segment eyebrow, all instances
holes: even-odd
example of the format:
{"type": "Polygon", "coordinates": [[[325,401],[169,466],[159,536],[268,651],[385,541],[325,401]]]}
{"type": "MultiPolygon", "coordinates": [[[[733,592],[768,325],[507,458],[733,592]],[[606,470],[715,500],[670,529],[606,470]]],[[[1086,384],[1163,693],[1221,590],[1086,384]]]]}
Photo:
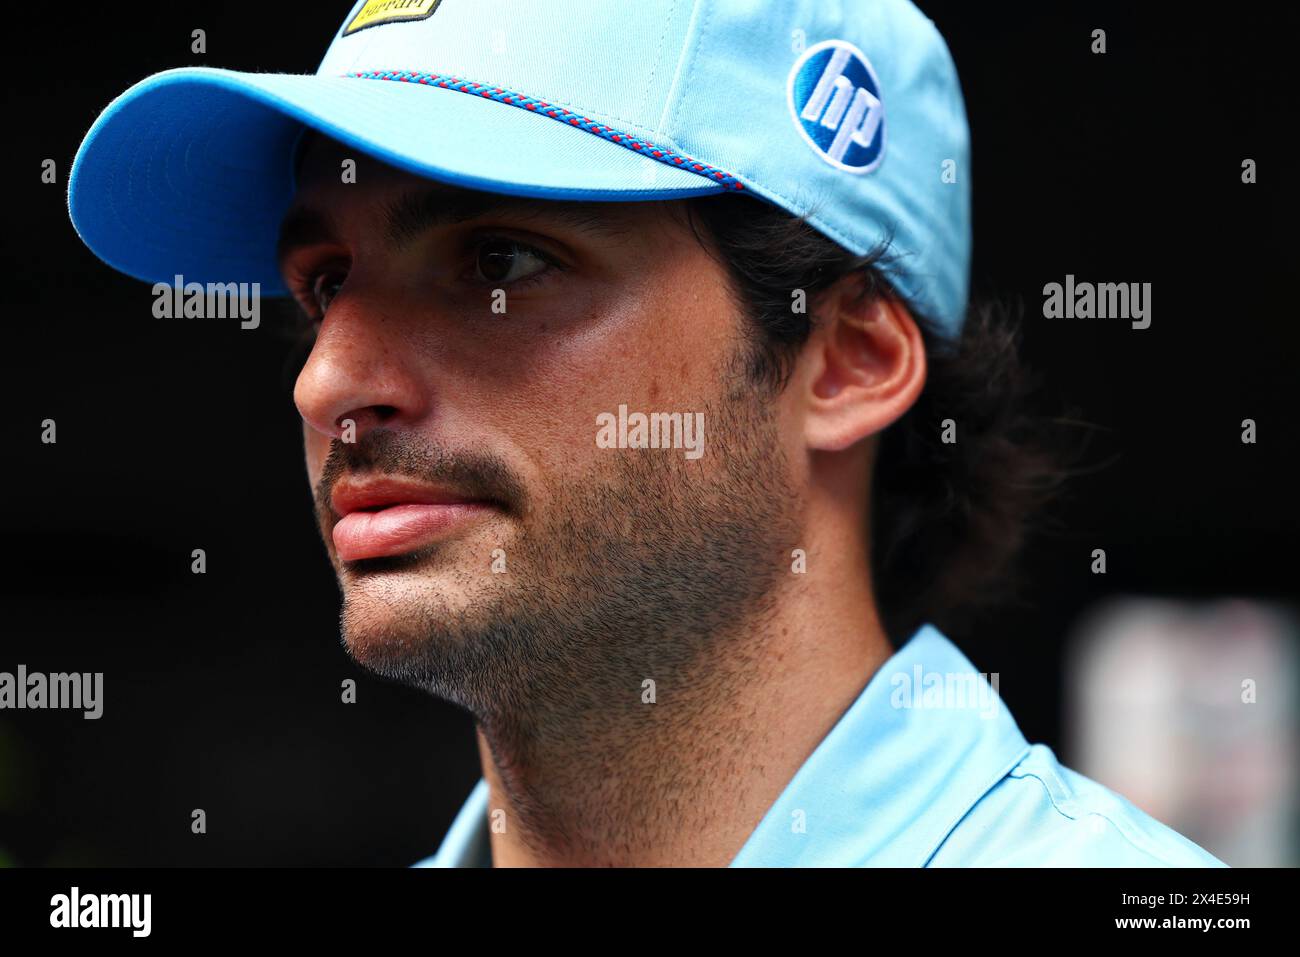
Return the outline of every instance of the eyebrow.
{"type": "MultiPolygon", "coordinates": [[[[461,224],[495,214],[518,220],[560,223],[593,235],[614,238],[627,234],[629,227],[618,215],[609,216],[609,203],[546,200],[448,187],[435,186],[411,189],[383,206],[384,240],[394,249],[407,245],[435,227],[461,224]]],[[[336,240],[337,232],[328,212],[307,206],[294,206],[282,221],[276,248],[277,261],[282,262],[290,251],[297,247],[336,240]]]]}
{"type": "Polygon", "coordinates": [[[332,221],[326,214],[309,207],[295,206],[286,215],[281,224],[276,245],[276,262],[283,264],[289,252],[295,248],[332,241],[336,234],[332,221]]]}

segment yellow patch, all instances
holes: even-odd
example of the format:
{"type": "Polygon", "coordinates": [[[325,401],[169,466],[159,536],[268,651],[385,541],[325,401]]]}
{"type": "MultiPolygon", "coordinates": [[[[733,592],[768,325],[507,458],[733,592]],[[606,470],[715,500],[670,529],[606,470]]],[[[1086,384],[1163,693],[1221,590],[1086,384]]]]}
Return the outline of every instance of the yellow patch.
{"type": "Polygon", "coordinates": [[[368,0],[343,30],[342,36],[346,36],[366,28],[391,22],[405,22],[425,19],[431,16],[441,0],[368,0]]]}

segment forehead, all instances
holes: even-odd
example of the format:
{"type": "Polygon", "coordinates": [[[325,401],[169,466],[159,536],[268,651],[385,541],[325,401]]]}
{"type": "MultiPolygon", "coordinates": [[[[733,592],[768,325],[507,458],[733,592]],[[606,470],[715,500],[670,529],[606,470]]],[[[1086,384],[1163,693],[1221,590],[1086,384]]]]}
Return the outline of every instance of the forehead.
{"type": "Polygon", "coordinates": [[[343,161],[352,160],[356,167],[355,183],[359,185],[394,182],[429,185],[431,181],[383,163],[355,148],[332,139],[314,130],[308,129],[299,144],[295,162],[295,183],[299,192],[334,183],[343,184],[343,161]]]}

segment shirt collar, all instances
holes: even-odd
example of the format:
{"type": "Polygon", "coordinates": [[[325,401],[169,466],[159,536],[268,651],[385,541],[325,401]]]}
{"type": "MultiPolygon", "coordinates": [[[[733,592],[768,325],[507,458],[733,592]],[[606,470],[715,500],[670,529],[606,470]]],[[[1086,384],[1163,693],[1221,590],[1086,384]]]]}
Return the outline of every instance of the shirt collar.
{"type": "MultiPolygon", "coordinates": [[[[946,636],[927,624],[891,656],[805,761],[733,859],[730,866],[923,866],[969,809],[1026,754],[1030,746],[996,692],[997,676],[991,684],[946,636]]],[[[482,777],[458,814],[437,853],[420,866],[445,867],[491,866],[487,818],[488,786],[482,777]]]]}
{"type": "Polygon", "coordinates": [[[480,778],[454,820],[436,854],[418,863],[416,867],[452,868],[467,867],[491,867],[490,842],[488,827],[488,810],[489,788],[485,778],[480,778]]]}

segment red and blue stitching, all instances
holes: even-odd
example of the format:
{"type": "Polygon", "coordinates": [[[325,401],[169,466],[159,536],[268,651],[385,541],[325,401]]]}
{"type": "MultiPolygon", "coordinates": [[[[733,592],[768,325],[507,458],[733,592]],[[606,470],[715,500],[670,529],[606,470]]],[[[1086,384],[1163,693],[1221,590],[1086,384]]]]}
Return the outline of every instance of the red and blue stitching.
{"type": "Polygon", "coordinates": [[[743,190],[744,186],[735,176],[677,152],[616,129],[595,122],[574,112],[525,95],[460,79],[449,75],[395,71],[358,71],[346,75],[357,78],[389,80],[418,83],[480,96],[546,116],[599,136],[609,141],[668,165],[688,170],[715,180],[729,189],[743,190]]]}

